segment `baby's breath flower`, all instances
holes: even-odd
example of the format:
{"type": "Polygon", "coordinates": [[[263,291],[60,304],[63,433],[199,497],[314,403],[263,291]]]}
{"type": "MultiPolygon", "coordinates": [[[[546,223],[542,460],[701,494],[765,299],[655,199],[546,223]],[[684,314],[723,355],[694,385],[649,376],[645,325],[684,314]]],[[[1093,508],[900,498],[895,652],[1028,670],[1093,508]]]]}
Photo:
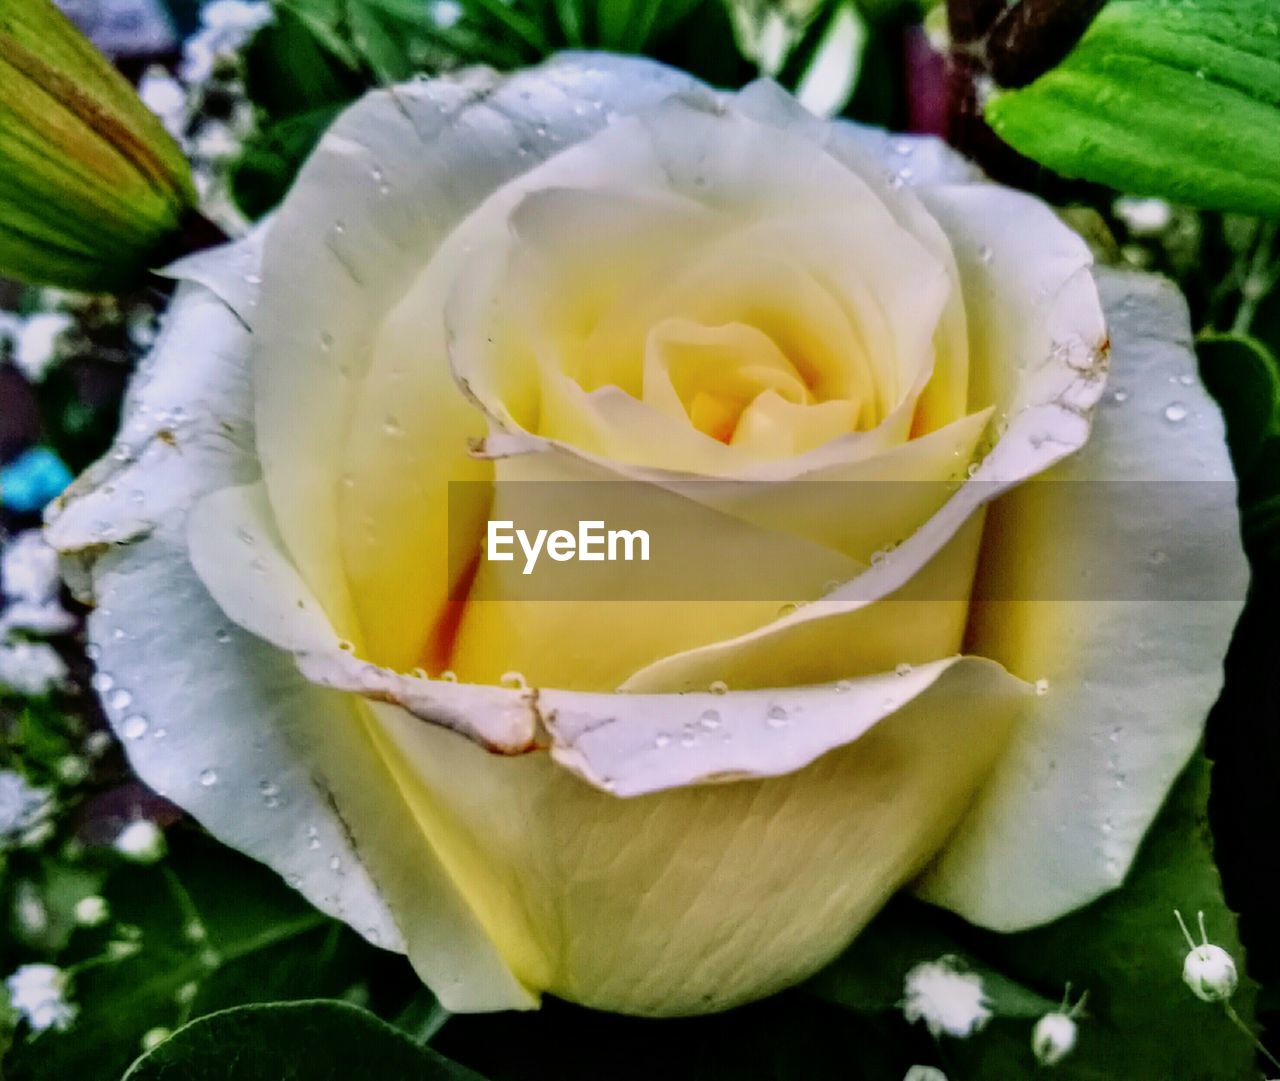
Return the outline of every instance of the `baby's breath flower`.
{"type": "Polygon", "coordinates": [[[13,361],[29,382],[36,383],[42,380],[49,369],[58,358],[60,340],[64,334],[74,326],[74,319],[64,312],[42,312],[30,316],[25,320],[15,342],[13,361]]]}
{"type": "Polygon", "coordinates": [[[905,977],[902,1007],[906,1020],[911,1023],[923,1019],[931,1034],[936,1037],[943,1033],[962,1038],[982,1029],[992,1015],[979,977],[976,973],[961,971],[957,958],[945,956],[935,961],[921,963],[912,968],[905,977]]]}
{"type": "Polygon", "coordinates": [[[0,770],[0,849],[16,840],[25,832],[46,819],[53,809],[52,794],[50,790],[30,784],[24,776],[12,770],[0,770]]]}
{"type": "Polygon", "coordinates": [[[57,553],[46,543],[40,531],[33,529],[21,532],[6,544],[0,554],[0,591],[11,600],[42,604],[57,597],[59,586],[57,553]]]}
{"type": "Polygon", "coordinates": [[[139,819],[125,826],[114,840],[113,845],[117,852],[134,862],[145,863],[155,862],[163,857],[166,847],[163,833],[155,823],[144,819],[139,819]]]}
{"type": "Polygon", "coordinates": [[[1184,961],[1183,980],[1196,996],[1207,1003],[1229,1000],[1238,987],[1238,973],[1234,960],[1227,951],[1208,942],[1203,911],[1198,914],[1202,943],[1198,946],[1192,938],[1179,912],[1174,911],[1190,949],[1184,961]]]}
{"type": "Polygon", "coordinates": [[[54,649],[45,643],[20,642],[0,643],[0,688],[6,688],[23,695],[35,697],[47,694],[66,679],[68,672],[66,666],[54,649]]]}
{"type": "Polygon", "coordinates": [[[51,1028],[63,1032],[72,1025],[79,1008],[68,1000],[70,977],[55,965],[36,963],[21,966],[5,980],[11,1006],[21,1014],[34,1031],[41,1032],[51,1028]]]}
{"type": "Polygon", "coordinates": [[[77,924],[84,927],[95,927],[101,925],[109,918],[110,912],[108,902],[101,895],[89,895],[80,899],[76,904],[74,910],[74,916],[77,924]]]}

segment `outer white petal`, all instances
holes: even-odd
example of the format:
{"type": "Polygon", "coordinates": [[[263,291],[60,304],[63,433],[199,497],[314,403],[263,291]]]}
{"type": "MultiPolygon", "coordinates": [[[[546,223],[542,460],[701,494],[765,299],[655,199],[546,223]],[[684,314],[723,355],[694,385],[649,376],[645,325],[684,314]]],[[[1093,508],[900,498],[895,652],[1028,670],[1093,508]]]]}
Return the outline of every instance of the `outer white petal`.
{"type": "MultiPolygon", "coordinates": [[[[315,687],[299,674],[290,657],[237,627],[210,597],[190,565],[186,542],[188,510],[200,497],[223,486],[253,482],[259,473],[253,456],[247,333],[243,321],[201,285],[183,284],[172,305],[164,332],[131,388],[120,443],[52,508],[47,533],[95,609],[87,622],[100,673],[112,682],[102,690],[104,706],[138,773],[149,785],[187,809],[221,840],[271,865],[321,910],[345,920],[372,941],[409,951],[419,969],[454,1010],[528,1007],[535,999],[511,974],[423,840],[388,809],[401,797],[366,727],[369,718],[358,700],[315,687]],[[340,812],[331,793],[338,787],[345,793],[340,812]],[[396,906],[394,921],[383,896],[396,906]]],[[[228,263],[240,265],[237,248],[228,263]]]]}
{"type": "Polygon", "coordinates": [[[1048,691],[1025,722],[974,810],[918,889],[923,896],[986,926],[1012,931],[1058,917],[1120,883],[1167,790],[1201,736],[1203,721],[1221,686],[1221,662],[1248,583],[1234,507],[1235,488],[1218,410],[1197,382],[1185,304],[1171,284],[1145,275],[1098,271],[1112,336],[1114,399],[1100,412],[1087,447],[1049,474],[1052,481],[1099,481],[1097,487],[1034,485],[1005,497],[992,510],[979,593],[1048,599],[979,602],[971,635],[973,652],[997,659],[1027,679],[1048,679],[1048,691]],[[1113,586],[1120,599],[1100,600],[1113,586]]]}
{"type": "Polygon", "coordinates": [[[114,684],[102,692],[107,713],[138,774],[159,792],[188,808],[218,837],[272,864],[322,910],[342,915],[390,945],[399,938],[323,790],[310,776],[281,730],[316,704],[309,688],[298,680],[289,694],[290,669],[228,621],[199,583],[185,553],[185,516],[190,503],[213,487],[254,477],[248,410],[247,331],[225,305],[199,285],[182,285],[174,299],[159,341],[132,385],[118,447],[83,476],[52,510],[46,536],[66,561],[83,568],[83,589],[96,606],[87,623],[100,672],[114,684]],[[335,857],[348,869],[342,876],[328,868],[335,857]],[[283,812],[275,815],[263,802],[275,798],[283,812]],[[261,807],[260,815],[246,815],[246,807],[261,807]]]}

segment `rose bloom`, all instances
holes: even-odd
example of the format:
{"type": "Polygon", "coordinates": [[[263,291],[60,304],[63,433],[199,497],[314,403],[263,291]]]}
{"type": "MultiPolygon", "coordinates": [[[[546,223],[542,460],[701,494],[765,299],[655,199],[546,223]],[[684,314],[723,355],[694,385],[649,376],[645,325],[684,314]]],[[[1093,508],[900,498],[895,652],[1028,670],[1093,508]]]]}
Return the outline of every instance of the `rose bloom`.
{"type": "Polygon", "coordinates": [[[328,131],[276,214],[238,243],[186,258],[168,271],[180,282],[161,338],[134,380],[118,445],[53,508],[48,531],[91,614],[103,701],[141,776],[228,843],[270,864],[317,906],[408,958],[451,1011],[532,1007],[544,992],[613,1011],[677,1015],[725,1008],[801,980],[837,954],[900,887],[991,929],[1015,930],[1053,919],[1120,884],[1146,828],[1199,737],[1246,580],[1221,419],[1197,383],[1183,301],[1159,279],[1094,267],[1085,243],[1037,199],[991,184],[941,144],[813,118],[771,82],[726,95],[649,61],[574,54],[512,77],[473,72],[374,92],[328,131]],[[650,596],[640,564],[612,563],[607,596],[555,601],[521,594],[521,565],[480,558],[481,539],[512,481],[603,481],[679,503],[693,578],[734,560],[790,583],[789,601],[650,596]],[[1125,499],[1043,499],[1019,483],[1038,475],[1061,481],[1135,481],[1125,499]],[[1098,567],[1126,589],[1114,598],[1064,590],[1098,567]],[[1183,599],[1157,595],[1175,572],[1183,599]],[[1176,503],[1153,492],[1184,481],[1176,503]]]}

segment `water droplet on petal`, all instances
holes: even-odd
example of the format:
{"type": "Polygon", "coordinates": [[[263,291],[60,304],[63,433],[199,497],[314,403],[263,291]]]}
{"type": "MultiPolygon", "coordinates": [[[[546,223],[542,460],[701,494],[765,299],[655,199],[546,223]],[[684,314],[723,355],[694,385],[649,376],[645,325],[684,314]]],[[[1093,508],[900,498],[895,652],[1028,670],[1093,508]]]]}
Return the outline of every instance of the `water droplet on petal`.
{"type": "Polygon", "coordinates": [[[1187,406],[1178,400],[1167,405],[1163,414],[1166,420],[1172,423],[1179,423],[1185,420],[1189,413],[1187,406]]]}
{"type": "Polygon", "coordinates": [[[729,689],[727,683],[721,680],[715,680],[708,687],[709,692],[714,695],[722,695],[727,694],[729,689]]]}
{"type": "Polygon", "coordinates": [[[1050,682],[1046,677],[1035,680],[1034,687],[1035,694],[1042,697],[1048,694],[1050,687],[1050,682]]]}
{"type": "Polygon", "coordinates": [[[519,690],[524,690],[528,688],[527,681],[521,672],[517,671],[509,671],[503,673],[499,678],[499,682],[502,686],[519,690]]]}
{"type": "Polygon", "coordinates": [[[149,724],[146,717],[140,714],[135,714],[124,719],[121,726],[121,731],[126,739],[133,740],[141,738],[148,730],[149,724]]]}
{"type": "Polygon", "coordinates": [[[905,662],[900,662],[895,667],[895,674],[900,677],[910,674],[913,670],[913,666],[909,663],[905,662]]]}
{"type": "Polygon", "coordinates": [[[200,785],[204,787],[211,787],[217,784],[218,780],[218,774],[216,770],[212,768],[207,768],[200,773],[199,778],[200,785]]]}
{"type": "Polygon", "coordinates": [[[769,707],[766,713],[766,724],[773,728],[781,728],[785,727],[790,723],[789,716],[786,709],[779,705],[774,705],[769,707]]]}

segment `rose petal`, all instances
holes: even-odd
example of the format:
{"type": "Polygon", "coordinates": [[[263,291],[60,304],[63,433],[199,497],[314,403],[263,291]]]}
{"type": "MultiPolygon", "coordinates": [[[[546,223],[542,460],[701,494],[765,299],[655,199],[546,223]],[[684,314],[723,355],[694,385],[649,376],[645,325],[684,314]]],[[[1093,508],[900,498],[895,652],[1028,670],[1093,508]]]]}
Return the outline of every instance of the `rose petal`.
{"type": "MultiPolygon", "coordinates": [[[[365,378],[373,339],[388,314],[455,226],[496,187],[605,124],[614,112],[639,108],[696,86],[688,78],[651,61],[578,54],[506,79],[434,80],[373,93],[344,113],[322,139],[273,220],[265,249],[263,298],[256,320],[255,400],[259,450],[276,520],[298,568],[349,639],[375,633],[379,652],[403,661],[429,634],[435,570],[416,576],[407,554],[438,521],[439,491],[400,484],[401,514],[378,520],[386,577],[380,579],[354,552],[361,576],[362,607],[352,598],[343,559],[343,510],[350,510],[362,530],[360,502],[342,507],[346,433],[353,431],[357,408],[350,381],[365,378]],[[383,603],[391,596],[424,624],[388,619],[383,603]]],[[[383,473],[405,479],[404,462],[440,457],[438,426],[379,416],[377,454],[366,447],[356,453],[362,482],[383,473]],[[430,441],[431,455],[406,453],[409,439],[430,441]]],[[[399,397],[405,406],[434,402],[441,366],[430,364],[429,342],[422,362],[405,371],[399,397]]],[[[368,501],[379,513],[386,500],[380,486],[368,501]]]]}
{"type": "Polygon", "coordinates": [[[986,926],[1009,932],[1054,918],[1119,885],[1167,791],[1201,736],[1204,718],[1222,683],[1221,661],[1248,582],[1234,510],[1235,488],[1219,412],[1197,381],[1185,304],[1174,287],[1153,276],[1098,270],[1112,338],[1113,383],[1128,400],[1110,403],[1097,417],[1092,438],[1079,455],[1055,467],[1046,480],[1097,484],[1070,485],[1057,497],[1038,484],[1006,495],[994,506],[982,573],[986,587],[1044,600],[990,600],[978,606],[971,638],[972,651],[996,659],[1027,679],[1047,678],[1048,686],[961,830],[919,887],[923,896],[986,926]],[[1102,600],[1112,582],[1134,599],[1102,600]],[[1096,590],[1095,599],[1071,600],[1067,589],[1096,590]],[[1184,414],[1164,412],[1177,400],[1184,414]]]}

